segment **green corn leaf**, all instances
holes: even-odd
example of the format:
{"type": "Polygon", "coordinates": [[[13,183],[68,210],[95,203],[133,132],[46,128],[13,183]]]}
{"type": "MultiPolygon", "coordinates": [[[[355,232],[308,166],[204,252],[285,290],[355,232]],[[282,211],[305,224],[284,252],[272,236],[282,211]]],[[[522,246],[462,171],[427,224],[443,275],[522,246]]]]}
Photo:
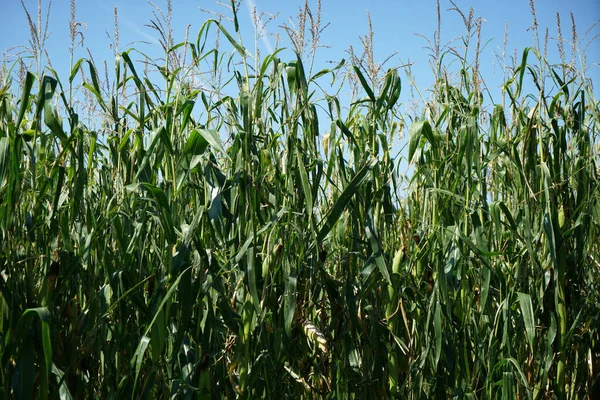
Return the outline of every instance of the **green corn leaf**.
{"type": "Polygon", "coordinates": [[[527,334],[526,336],[533,352],[534,347],[535,329],[535,323],[533,309],[530,295],[520,292],[517,293],[521,309],[521,313],[524,321],[525,329],[527,334]]]}
{"type": "Polygon", "coordinates": [[[150,192],[153,198],[156,202],[158,206],[159,212],[159,217],[161,221],[163,229],[167,238],[168,242],[172,245],[176,243],[177,237],[174,228],[172,217],[171,209],[166,195],[163,190],[155,186],[144,182],[139,184],[150,192]]]}
{"type": "Polygon", "coordinates": [[[377,159],[371,159],[360,169],[342,192],[332,208],[330,209],[321,223],[321,227],[317,235],[317,242],[322,242],[323,240],[329,233],[343,212],[351,199],[366,180],[368,176],[368,172],[377,165],[377,159]]]}
{"type": "Polygon", "coordinates": [[[219,150],[222,154],[226,154],[225,148],[224,148],[218,133],[216,130],[208,129],[194,129],[194,131],[197,131],[214,149],[219,150]]]}
{"type": "Polygon", "coordinates": [[[363,88],[367,94],[370,100],[374,103],[376,100],[373,91],[367,82],[359,67],[355,65],[353,69],[359,80],[363,88]]]}
{"type": "Polygon", "coordinates": [[[23,85],[21,98],[20,102],[19,113],[16,122],[16,128],[19,128],[24,117],[26,111],[29,104],[29,99],[31,92],[32,87],[35,80],[34,74],[28,71],[27,71],[23,85]]]}
{"type": "Polygon", "coordinates": [[[287,336],[291,338],[292,332],[292,325],[294,318],[296,310],[296,299],[297,277],[289,276],[285,281],[284,304],[284,329],[287,336]]]}
{"type": "Polygon", "coordinates": [[[409,143],[408,160],[411,164],[414,155],[421,142],[421,138],[424,137],[429,138],[433,136],[431,127],[430,123],[426,120],[422,120],[416,122],[411,125],[409,136],[409,143]]]}
{"type": "Polygon", "coordinates": [[[59,396],[60,400],[72,400],[73,398],[71,394],[65,381],[66,377],[63,371],[56,367],[56,365],[52,364],[52,372],[56,377],[57,383],[59,387],[59,396]]]}
{"type": "Polygon", "coordinates": [[[144,335],[141,339],[138,345],[132,358],[131,363],[132,367],[134,368],[135,374],[134,384],[131,398],[134,399],[136,391],[137,383],[139,376],[145,353],[149,343],[150,343],[150,338],[144,335]]]}
{"type": "Polygon", "coordinates": [[[255,312],[256,310],[256,315],[260,316],[262,313],[259,299],[256,279],[255,256],[254,251],[254,247],[250,247],[247,252],[247,265],[248,283],[250,291],[252,301],[255,312]]]}
{"type": "Polygon", "coordinates": [[[435,340],[435,356],[434,358],[435,362],[435,366],[437,367],[441,355],[442,347],[442,338],[441,315],[441,309],[439,301],[436,303],[433,322],[434,322],[435,340]]]}
{"type": "Polygon", "coordinates": [[[297,165],[299,171],[301,186],[302,186],[306,203],[306,209],[308,217],[309,224],[311,224],[313,216],[313,198],[308,177],[304,163],[298,147],[296,147],[296,151],[297,165]]]}
{"type": "Polygon", "coordinates": [[[371,246],[376,263],[382,275],[388,283],[391,286],[391,281],[388,269],[382,254],[379,239],[376,234],[371,217],[368,213],[367,216],[366,234],[371,246]]]}

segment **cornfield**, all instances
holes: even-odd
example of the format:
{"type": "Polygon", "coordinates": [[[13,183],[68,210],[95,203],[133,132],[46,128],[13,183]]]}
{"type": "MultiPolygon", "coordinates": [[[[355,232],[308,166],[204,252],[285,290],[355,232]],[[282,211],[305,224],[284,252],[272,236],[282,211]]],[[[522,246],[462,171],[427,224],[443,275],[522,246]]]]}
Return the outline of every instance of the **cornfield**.
{"type": "Polygon", "coordinates": [[[164,19],[152,25],[161,33],[164,58],[153,60],[134,49],[116,51],[111,80],[90,57],[71,60],[71,76],[61,77],[43,62],[42,38],[38,36],[34,66],[18,71],[23,61],[3,65],[0,99],[0,390],[1,398],[138,398],[352,398],[591,399],[600,397],[600,111],[590,79],[567,61],[551,64],[542,48],[525,48],[507,72],[500,99],[491,99],[478,70],[480,23],[468,16],[463,48],[437,51],[431,56],[435,85],[414,115],[404,111],[398,99],[411,76],[407,68],[378,69],[353,55],[328,69],[313,71],[315,46],[302,47],[298,32],[288,28],[294,52],[280,48],[263,57],[244,46],[237,17],[237,2],[231,1],[231,21],[208,18],[196,36],[175,44],[164,19]],[[348,102],[343,88],[351,86],[356,95],[348,102]],[[405,175],[400,164],[411,165],[405,175]]]}

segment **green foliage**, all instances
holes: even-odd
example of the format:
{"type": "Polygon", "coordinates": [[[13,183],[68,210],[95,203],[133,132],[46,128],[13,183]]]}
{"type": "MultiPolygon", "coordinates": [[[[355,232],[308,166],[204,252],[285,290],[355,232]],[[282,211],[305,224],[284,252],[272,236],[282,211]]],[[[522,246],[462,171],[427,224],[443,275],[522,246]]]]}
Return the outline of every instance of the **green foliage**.
{"type": "Polygon", "coordinates": [[[464,60],[460,85],[441,77],[423,115],[410,124],[407,161],[414,167],[407,190],[397,169],[402,158],[390,154],[395,132],[408,121],[398,112],[401,81],[396,69],[388,70],[381,85],[371,85],[358,64],[348,68],[366,95],[342,110],[336,94],[318,100],[318,82],[332,74],[335,80],[344,64],[309,77],[300,57],[284,62],[277,51],[252,67],[249,53],[220,22],[210,20],[202,27],[196,43],[183,43],[168,50],[165,59],[182,50],[194,55],[188,66],[160,65],[161,84],[150,73],[138,74],[128,51],[117,55],[114,87],[102,90],[93,62],[83,59],[73,64],[69,85],[85,70],[90,78],[80,84],[101,114],[78,116],[51,69],[41,76],[28,72],[18,94],[9,82],[0,93],[0,394],[4,398],[319,398],[592,398],[599,395],[600,343],[600,196],[598,172],[598,105],[587,82],[567,77],[529,48],[503,90],[511,98],[507,107],[495,103],[490,113],[482,107],[473,69],[464,60]],[[187,78],[199,70],[201,61],[230,72],[235,94],[215,96],[187,85],[187,78]],[[205,47],[207,33],[215,24],[236,50],[229,58],[205,47]],[[526,103],[523,89],[528,78],[540,89],[526,103]],[[559,91],[546,92],[540,79],[551,79],[559,91]],[[317,120],[318,107],[326,108],[327,123],[317,120]],[[535,54],[540,65],[528,63],[535,54]]]}

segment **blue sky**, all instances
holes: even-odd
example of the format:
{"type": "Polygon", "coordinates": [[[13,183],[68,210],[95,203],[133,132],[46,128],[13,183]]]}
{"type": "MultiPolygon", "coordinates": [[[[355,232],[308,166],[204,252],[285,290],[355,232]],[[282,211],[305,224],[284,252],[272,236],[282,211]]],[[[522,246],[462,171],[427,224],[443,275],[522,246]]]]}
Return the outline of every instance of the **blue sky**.
{"type": "MultiPolygon", "coordinates": [[[[361,49],[359,37],[368,33],[367,10],[370,14],[374,30],[374,49],[376,61],[382,61],[395,52],[398,54],[389,61],[389,67],[405,64],[409,59],[413,64],[412,70],[419,88],[426,94],[433,76],[429,66],[429,50],[425,49],[427,42],[415,33],[432,37],[437,25],[436,0],[400,0],[322,0],[322,22],[330,24],[322,34],[321,43],[330,47],[318,50],[314,72],[332,65],[327,62],[348,58],[347,50],[351,44],[357,52],[361,49]]],[[[144,41],[151,44],[136,43],[132,46],[152,56],[161,55],[157,33],[146,26],[153,17],[153,8],[144,0],[77,0],[76,5],[76,19],[86,24],[84,47],[76,50],[75,59],[88,56],[85,47],[90,50],[99,65],[106,59],[110,67],[114,58],[107,33],[113,34],[113,8],[118,8],[121,51],[131,42],[144,41]]],[[[501,102],[498,88],[502,81],[502,67],[496,57],[502,50],[506,22],[508,26],[508,52],[511,56],[515,47],[519,58],[524,47],[533,46],[532,17],[528,0],[483,1],[468,0],[455,0],[466,15],[473,6],[475,17],[483,17],[482,37],[485,45],[482,50],[480,63],[482,75],[496,102],[501,102]]],[[[537,0],[536,7],[540,38],[543,44],[544,28],[549,27],[549,57],[552,62],[559,62],[556,47],[556,13],[560,13],[563,35],[567,39],[571,38],[571,11],[575,18],[579,39],[600,17],[600,0],[537,0]]],[[[283,37],[283,47],[290,44],[280,26],[296,16],[304,0],[244,0],[239,11],[239,18],[245,46],[252,49],[254,43],[251,10],[255,5],[259,12],[266,11],[279,15],[267,28],[269,33],[279,32],[283,37]]],[[[49,29],[51,35],[46,44],[53,66],[66,81],[69,74],[69,30],[70,2],[66,0],[54,0],[51,7],[49,29]]],[[[21,48],[15,46],[28,44],[29,28],[20,0],[1,0],[3,11],[3,24],[0,30],[0,48],[5,60],[10,60],[21,48]]],[[[190,25],[190,36],[195,37],[201,25],[210,15],[201,11],[200,7],[228,14],[225,9],[217,5],[216,0],[173,0],[173,25],[176,44],[184,40],[186,26],[190,25]]],[[[465,34],[462,18],[455,12],[447,10],[453,6],[449,0],[441,0],[441,42],[446,43],[465,34]]],[[[596,85],[600,76],[600,40],[587,48],[587,63],[597,65],[589,67],[587,74],[596,85]]],[[[35,23],[37,18],[37,0],[23,0],[35,23]]],[[[403,91],[401,99],[406,105],[409,96],[408,83],[405,74],[401,72],[403,91]]],[[[263,57],[274,44],[274,39],[259,41],[263,57]]],[[[600,32],[598,24],[588,35],[582,46],[586,45],[589,39],[600,32]]],[[[166,9],[166,0],[154,0],[157,6],[166,9]]],[[[317,0],[309,0],[310,7],[316,14],[317,0]]],[[[567,61],[571,59],[570,46],[566,43],[567,61]]],[[[48,1],[42,0],[44,20],[48,1]]],[[[283,53],[283,60],[292,59],[292,53],[283,53]]]]}
{"type": "MultiPolygon", "coordinates": [[[[368,33],[366,11],[370,13],[375,33],[374,44],[375,56],[380,61],[397,51],[398,55],[391,60],[389,66],[400,65],[410,59],[414,64],[413,71],[419,84],[427,87],[431,78],[425,40],[414,33],[420,33],[431,37],[437,26],[435,0],[410,1],[396,0],[322,0],[322,21],[331,23],[322,35],[322,43],[331,47],[318,52],[317,66],[327,67],[326,61],[337,61],[342,58],[348,58],[346,51],[351,44],[356,49],[360,48],[359,36],[368,33]]],[[[78,20],[86,23],[84,46],[90,49],[97,62],[113,58],[106,32],[113,33],[113,7],[118,6],[121,50],[129,42],[140,41],[157,42],[156,32],[145,26],[152,18],[152,7],[142,0],[104,0],[100,1],[78,0],[76,4],[78,20]]],[[[482,36],[487,43],[480,62],[484,78],[492,82],[501,76],[501,70],[494,55],[502,52],[505,25],[507,21],[509,32],[508,50],[517,48],[520,56],[523,48],[533,44],[533,33],[527,30],[532,22],[529,0],[486,1],[456,0],[456,4],[466,13],[473,7],[475,15],[486,19],[482,29],[482,36]]],[[[535,3],[542,42],[545,27],[550,28],[550,38],[556,38],[556,12],[560,13],[564,37],[570,39],[571,25],[569,11],[573,12],[580,37],[600,16],[600,2],[596,0],[561,1],[557,0],[539,0],[535,3]]],[[[51,34],[46,46],[55,69],[62,75],[68,75],[69,12],[70,6],[69,0],[55,0],[52,4],[49,27],[51,34]]],[[[254,4],[260,10],[280,14],[267,28],[271,32],[282,31],[278,27],[296,15],[303,0],[243,0],[240,12],[240,23],[244,30],[246,47],[253,47],[252,26],[249,11],[254,4]]],[[[16,46],[28,43],[29,29],[20,0],[2,0],[3,18],[0,39],[0,51],[6,52],[16,46]]],[[[175,42],[183,41],[186,25],[191,24],[190,33],[195,36],[203,21],[210,17],[198,7],[226,12],[212,0],[173,0],[173,22],[175,42]]],[[[441,34],[443,43],[460,36],[465,32],[461,17],[455,12],[446,10],[452,7],[449,1],[441,0],[441,34]]],[[[588,64],[600,62],[600,42],[598,41],[587,50],[588,64]]],[[[35,22],[37,0],[24,0],[35,22]]],[[[551,58],[557,62],[556,41],[551,39],[549,45],[551,58]]],[[[155,45],[134,45],[150,54],[159,48],[155,45]]],[[[591,67],[588,72],[595,82],[600,75],[599,67],[591,67]]],[[[88,56],[83,48],[78,48],[76,58],[88,56]]],[[[268,51],[268,41],[261,41],[263,55],[268,51]]],[[[155,4],[165,9],[166,0],[155,0],[155,4]]],[[[600,32],[597,26],[587,38],[600,32]]],[[[316,0],[308,2],[315,12],[316,0]]],[[[48,1],[43,0],[44,15],[48,1]]],[[[7,53],[15,54],[14,48],[7,53]]]]}

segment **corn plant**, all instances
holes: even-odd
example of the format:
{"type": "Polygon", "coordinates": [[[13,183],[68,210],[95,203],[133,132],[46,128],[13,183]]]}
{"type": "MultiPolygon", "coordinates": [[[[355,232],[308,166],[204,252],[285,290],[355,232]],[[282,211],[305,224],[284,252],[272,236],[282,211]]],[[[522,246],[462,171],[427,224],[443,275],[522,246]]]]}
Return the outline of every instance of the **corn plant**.
{"type": "Polygon", "coordinates": [[[196,36],[175,44],[168,15],[156,14],[151,26],[161,34],[163,57],[153,60],[135,49],[118,50],[118,32],[112,81],[103,78],[92,58],[72,59],[70,77],[61,77],[49,67],[27,71],[19,82],[8,64],[4,68],[0,99],[0,393],[3,398],[526,398],[594,398],[600,393],[599,280],[600,193],[598,183],[598,103],[586,75],[563,64],[550,64],[539,48],[526,48],[501,89],[507,101],[487,101],[478,69],[479,39],[472,64],[469,41],[482,27],[468,18],[463,52],[438,48],[433,57],[434,88],[417,117],[402,113],[400,68],[384,69],[355,58],[313,73],[317,40],[306,51],[302,32],[289,29],[295,52],[281,48],[262,58],[244,45],[237,16],[238,2],[230,2],[231,21],[208,18],[196,36]],[[406,127],[409,132],[405,148],[397,154],[391,149],[406,127]],[[341,93],[349,82],[357,96],[347,103],[341,93]],[[398,167],[403,159],[412,165],[410,176],[401,175],[398,167]],[[223,80],[207,79],[207,70],[227,74],[223,80]],[[460,67],[456,79],[447,64],[452,57],[460,67]],[[214,35],[226,42],[211,47],[214,35]]]}

